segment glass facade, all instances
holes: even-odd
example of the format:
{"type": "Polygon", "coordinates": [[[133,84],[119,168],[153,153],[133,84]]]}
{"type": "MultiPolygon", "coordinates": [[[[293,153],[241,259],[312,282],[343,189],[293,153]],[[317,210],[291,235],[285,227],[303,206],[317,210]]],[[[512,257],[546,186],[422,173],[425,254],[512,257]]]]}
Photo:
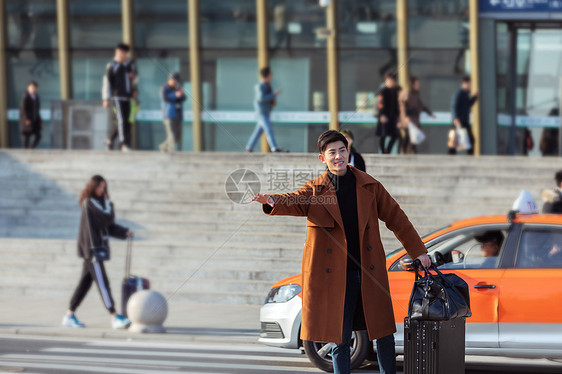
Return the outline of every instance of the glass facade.
{"type": "Polygon", "coordinates": [[[498,46],[496,67],[497,73],[497,87],[496,91],[499,133],[498,154],[520,154],[536,156],[559,156],[559,115],[562,68],[562,30],[550,23],[533,23],[527,22],[507,23],[503,22],[497,24],[496,39],[498,46]]]}
{"type": "MultiPolygon", "coordinates": [[[[189,74],[190,70],[189,57],[189,41],[187,0],[168,0],[164,2],[155,2],[151,0],[134,0],[134,18],[135,57],[139,73],[139,99],[141,107],[141,111],[137,119],[138,148],[156,150],[165,137],[164,127],[160,119],[162,111],[162,101],[160,95],[161,87],[166,84],[167,78],[170,73],[178,72],[181,77],[182,85],[189,99],[190,92],[189,74]]],[[[182,135],[182,150],[188,151],[193,149],[191,122],[184,120],[182,135]]],[[[192,103],[188,98],[184,103],[184,111],[190,111],[192,103]]]]}
{"type": "Polygon", "coordinates": [[[56,0],[38,0],[34,1],[6,0],[6,10],[7,48],[6,52],[8,80],[7,90],[8,106],[11,110],[8,114],[10,144],[14,147],[19,147],[21,143],[19,131],[17,107],[29,81],[36,81],[39,85],[39,93],[41,100],[42,116],[44,120],[43,129],[43,135],[39,147],[44,148],[50,145],[49,133],[50,135],[49,112],[51,101],[60,99],[57,26],[56,0]]]}
{"type": "MultiPolygon", "coordinates": [[[[407,0],[407,46],[398,46],[397,0],[333,0],[336,13],[340,127],[353,129],[360,140],[355,144],[364,152],[378,152],[374,133],[376,97],[387,71],[419,77],[423,102],[437,114],[437,118],[420,117],[428,138],[419,149],[421,153],[444,153],[447,133],[450,126],[450,101],[463,76],[471,72],[470,64],[468,0],[407,0]],[[399,68],[397,58],[398,48],[407,48],[407,65],[399,68]]],[[[490,125],[490,115],[482,126],[483,132],[495,125],[490,153],[546,155],[556,151],[542,151],[556,135],[560,63],[562,38],[558,21],[561,13],[545,15],[517,13],[515,19],[482,10],[478,17],[487,19],[481,37],[486,39],[488,65],[494,67],[495,85],[492,107],[498,122],[490,125]],[[529,138],[534,139],[534,148],[529,148],[529,138]]],[[[202,113],[205,151],[242,151],[255,126],[254,89],[258,81],[258,17],[255,0],[199,0],[200,47],[197,51],[201,65],[202,113]]],[[[266,8],[269,64],[273,73],[272,87],[281,91],[272,116],[277,142],[281,148],[295,152],[315,151],[315,136],[328,127],[330,117],[326,44],[326,11],[317,0],[268,0],[266,8]]],[[[160,92],[170,72],[179,72],[188,97],[191,91],[189,29],[188,20],[189,0],[132,0],[134,55],[139,71],[139,99],[142,107],[137,119],[138,146],[142,149],[157,149],[164,137],[160,92]]],[[[7,62],[8,78],[5,90],[9,103],[10,145],[17,147],[20,143],[17,125],[18,103],[28,81],[37,80],[48,130],[51,101],[60,99],[59,44],[57,33],[57,0],[5,0],[6,49],[2,56],[7,62]]],[[[68,0],[70,71],[63,74],[70,79],[71,99],[97,102],[101,99],[102,78],[106,64],[112,59],[114,46],[123,40],[123,2],[115,0],[68,0]]],[[[192,99],[184,103],[183,150],[192,150],[192,99]]],[[[49,147],[49,137],[44,135],[41,146],[49,147]]]]}

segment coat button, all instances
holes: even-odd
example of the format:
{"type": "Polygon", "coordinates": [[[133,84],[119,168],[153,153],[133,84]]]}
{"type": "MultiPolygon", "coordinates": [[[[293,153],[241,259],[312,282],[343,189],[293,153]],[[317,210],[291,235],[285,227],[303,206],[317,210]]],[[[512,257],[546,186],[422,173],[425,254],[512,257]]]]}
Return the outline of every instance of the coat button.
{"type": "Polygon", "coordinates": [[[374,269],[374,265],[371,265],[370,268],[372,271],[374,269]]]}
{"type": "Polygon", "coordinates": [[[367,248],[368,251],[371,251],[372,249],[371,245],[370,247],[369,245],[367,248]]]}
{"type": "Polygon", "coordinates": [[[325,229],[327,232],[331,232],[332,230],[332,228],[327,228],[325,229]]]}
{"type": "Polygon", "coordinates": [[[328,248],[327,251],[328,253],[332,253],[332,249],[330,248],[328,248]]]}
{"type": "Polygon", "coordinates": [[[370,226],[368,223],[366,226],[366,229],[369,229],[370,227],[370,226]]]}
{"type": "Polygon", "coordinates": [[[327,268],[326,271],[327,273],[331,273],[331,269],[329,268],[327,268]]]}

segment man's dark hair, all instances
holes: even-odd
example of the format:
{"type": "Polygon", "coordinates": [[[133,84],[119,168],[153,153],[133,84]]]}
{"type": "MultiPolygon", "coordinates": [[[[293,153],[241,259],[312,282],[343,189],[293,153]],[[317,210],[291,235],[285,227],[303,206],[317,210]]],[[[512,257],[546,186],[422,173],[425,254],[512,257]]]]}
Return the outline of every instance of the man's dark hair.
{"type": "Polygon", "coordinates": [[[388,79],[396,80],[396,74],[392,72],[386,72],[384,76],[385,80],[388,79]]]}
{"type": "Polygon", "coordinates": [[[27,86],[33,85],[34,86],[37,88],[38,88],[38,83],[35,81],[31,81],[29,82],[28,82],[27,86]]]}
{"type": "Polygon", "coordinates": [[[412,86],[416,83],[415,82],[419,81],[419,78],[416,76],[411,76],[410,79],[410,83],[412,86]]]}
{"type": "Polygon", "coordinates": [[[494,230],[492,231],[487,231],[482,234],[475,237],[476,240],[480,243],[494,242],[495,243],[499,246],[501,246],[503,242],[504,238],[504,236],[502,232],[498,230],[494,230]]]}
{"type": "Polygon", "coordinates": [[[129,52],[130,50],[130,48],[128,44],[123,43],[119,43],[116,47],[116,49],[126,52],[129,52]]]}
{"type": "Polygon", "coordinates": [[[338,141],[342,141],[347,149],[348,145],[347,140],[343,134],[335,130],[327,130],[320,135],[317,142],[318,149],[321,154],[325,151],[327,147],[330,143],[338,141]]]}
{"type": "Polygon", "coordinates": [[[260,76],[263,78],[265,78],[271,74],[271,71],[269,67],[268,66],[261,69],[260,70],[260,76]]]}
{"type": "Polygon", "coordinates": [[[558,186],[559,188],[562,183],[562,170],[559,170],[555,175],[555,179],[557,184],[557,188],[558,186]]]}
{"type": "Polygon", "coordinates": [[[467,82],[471,82],[471,77],[467,75],[466,75],[462,77],[462,81],[463,83],[467,82]]]}

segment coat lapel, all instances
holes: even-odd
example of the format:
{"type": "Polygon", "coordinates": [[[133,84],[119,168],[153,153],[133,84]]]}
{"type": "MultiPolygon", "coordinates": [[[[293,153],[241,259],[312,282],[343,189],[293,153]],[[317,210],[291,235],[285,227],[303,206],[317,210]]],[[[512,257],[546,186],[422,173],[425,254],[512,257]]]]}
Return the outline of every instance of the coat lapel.
{"type": "Polygon", "coordinates": [[[337,200],[336,192],[334,187],[328,176],[327,171],[326,171],[318,177],[316,185],[318,191],[318,195],[321,195],[326,198],[327,203],[322,204],[325,208],[339,225],[344,229],[343,221],[337,200]],[[329,203],[333,201],[335,203],[329,203]]]}
{"type": "Polygon", "coordinates": [[[359,171],[355,168],[351,167],[352,172],[353,172],[356,179],[356,188],[358,211],[358,226],[360,238],[362,238],[365,229],[372,212],[371,213],[371,208],[373,203],[375,199],[375,195],[365,187],[372,182],[371,178],[367,178],[368,175],[364,173],[359,171]]]}

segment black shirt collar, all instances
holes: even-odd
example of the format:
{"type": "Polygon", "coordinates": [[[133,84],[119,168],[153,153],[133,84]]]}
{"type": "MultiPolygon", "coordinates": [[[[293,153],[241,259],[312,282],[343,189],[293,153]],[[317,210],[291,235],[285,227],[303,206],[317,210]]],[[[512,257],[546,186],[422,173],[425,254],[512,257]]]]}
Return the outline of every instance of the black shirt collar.
{"type": "Polygon", "coordinates": [[[344,184],[351,183],[355,181],[355,178],[351,169],[348,164],[346,174],[342,176],[340,176],[333,174],[328,168],[327,170],[328,176],[334,186],[338,186],[342,184],[344,184]]]}

